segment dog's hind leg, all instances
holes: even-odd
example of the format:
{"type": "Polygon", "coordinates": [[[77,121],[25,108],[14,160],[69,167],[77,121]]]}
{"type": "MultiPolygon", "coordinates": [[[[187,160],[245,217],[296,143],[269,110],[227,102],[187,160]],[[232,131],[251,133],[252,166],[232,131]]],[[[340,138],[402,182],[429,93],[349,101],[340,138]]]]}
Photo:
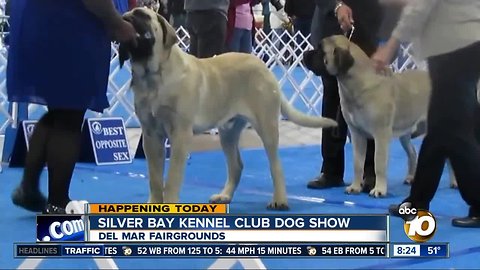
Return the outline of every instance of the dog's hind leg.
{"type": "Polygon", "coordinates": [[[271,176],[273,180],[274,192],[273,199],[266,208],[272,210],[289,210],[288,204],[285,181],[282,167],[278,153],[279,135],[279,128],[278,113],[274,115],[270,112],[266,112],[264,111],[256,123],[252,121],[252,125],[255,129],[263,142],[270,165],[271,176]]]}
{"type": "Polygon", "coordinates": [[[219,128],[220,141],[227,161],[227,179],[223,189],[220,194],[215,194],[210,197],[210,203],[230,203],[240,180],[242,169],[243,171],[243,165],[240,154],[239,147],[239,141],[241,133],[247,124],[246,120],[239,118],[236,119],[229,122],[223,127],[219,128]]]}
{"type": "Polygon", "coordinates": [[[351,185],[348,186],[345,190],[346,193],[351,194],[359,194],[362,190],[362,185],[364,170],[364,166],[367,148],[367,140],[363,136],[353,129],[350,130],[353,149],[354,169],[354,179],[351,185]]]}
{"type": "Polygon", "coordinates": [[[404,181],[405,184],[412,184],[414,179],[414,175],[416,170],[417,160],[417,154],[415,148],[411,142],[411,138],[412,136],[411,134],[407,134],[402,136],[399,138],[401,144],[407,155],[408,161],[408,170],[407,175],[404,181]]]}
{"type": "Polygon", "coordinates": [[[144,131],[143,135],[143,147],[145,154],[148,166],[149,180],[150,187],[149,198],[148,203],[163,203],[163,192],[164,190],[163,177],[165,161],[165,136],[157,136],[144,131]]]}

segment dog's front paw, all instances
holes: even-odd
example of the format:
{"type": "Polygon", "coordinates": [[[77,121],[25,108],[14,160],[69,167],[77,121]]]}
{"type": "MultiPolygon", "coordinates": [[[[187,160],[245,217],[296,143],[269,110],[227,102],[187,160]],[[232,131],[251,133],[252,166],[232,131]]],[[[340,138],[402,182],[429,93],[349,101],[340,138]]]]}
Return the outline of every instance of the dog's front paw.
{"type": "Polygon", "coordinates": [[[414,176],[413,175],[409,175],[405,178],[404,183],[404,184],[409,185],[413,184],[414,180],[414,176]]]}
{"type": "Polygon", "coordinates": [[[387,194],[386,189],[382,188],[378,188],[376,187],[370,191],[369,195],[376,198],[385,197],[387,194]]]}
{"type": "Polygon", "coordinates": [[[228,204],[230,203],[232,198],[228,195],[224,194],[215,194],[211,196],[209,202],[211,203],[224,204],[228,204]]]}
{"type": "Polygon", "coordinates": [[[286,201],[272,201],[272,202],[268,204],[267,209],[269,210],[284,211],[288,211],[289,209],[288,202],[286,201]]]}
{"type": "Polygon", "coordinates": [[[360,185],[352,184],[346,188],[345,191],[348,194],[359,194],[362,190],[362,186],[360,185]]]}

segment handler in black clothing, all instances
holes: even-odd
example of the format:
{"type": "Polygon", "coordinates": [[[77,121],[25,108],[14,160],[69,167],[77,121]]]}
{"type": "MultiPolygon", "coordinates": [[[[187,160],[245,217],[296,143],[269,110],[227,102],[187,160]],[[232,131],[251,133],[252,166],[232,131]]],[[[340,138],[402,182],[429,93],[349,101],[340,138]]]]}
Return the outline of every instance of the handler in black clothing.
{"type": "MultiPolygon", "coordinates": [[[[314,1],[310,0],[285,0],[285,11],[293,20],[294,26],[294,30],[301,32],[304,37],[307,37],[310,33],[312,21],[312,18],[314,14],[315,5],[314,1]]],[[[301,40],[299,40],[299,44],[302,44],[301,40]]]]}
{"type": "MultiPolygon", "coordinates": [[[[316,29],[321,33],[312,33],[312,36],[318,36],[317,40],[312,39],[313,45],[318,45],[319,39],[333,35],[342,34],[346,33],[350,34],[352,26],[354,24],[354,31],[351,40],[364,50],[366,54],[370,56],[376,51],[379,39],[378,35],[382,20],[382,10],[379,0],[346,0],[342,2],[331,0],[316,0],[317,7],[316,14],[317,15],[312,24],[318,24],[316,27],[312,25],[312,29],[316,29]]],[[[321,170],[321,175],[308,183],[308,188],[317,189],[344,186],[343,175],[344,177],[344,148],[347,136],[348,128],[341,112],[339,97],[339,92],[336,77],[332,76],[322,76],[322,80],[324,88],[322,107],[322,115],[325,117],[336,119],[338,123],[338,127],[333,129],[326,129],[322,130],[322,150],[323,162],[321,170]]],[[[375,180],[374,157],[374,144],[373,140],[368,140],[364,174],[365,182],[363,192],[369,192],[374,186],[375,180]]]]}

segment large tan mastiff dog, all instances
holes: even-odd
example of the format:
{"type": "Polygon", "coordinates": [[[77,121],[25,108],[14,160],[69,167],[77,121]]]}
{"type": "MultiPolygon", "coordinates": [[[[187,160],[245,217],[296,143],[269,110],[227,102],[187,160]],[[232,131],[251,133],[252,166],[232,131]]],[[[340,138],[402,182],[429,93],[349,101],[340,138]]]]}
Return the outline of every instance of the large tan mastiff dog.
{"type": "MultiPolygon", "coordinates": [[[[389,155],[389,146],[392,138],[399,138],[402,146],[408,157],[408,170],[405,183],[411,183],[416,169],[417,155],[414,147],[411,142],[411,138],[419,123],[425,122],[431,90],[430,80],[427,71],[411,70],[385,76],[378,74],[374,68],[368,56],[355,44],[349,41],[345,36],[339,35],[323,39],[319,49],[306,52],[304,56],[304,64],[317,75],[325,75],[329,74],[338,77],[340,100],[343,115],[349,127],[353,146],[354,160],[354,182],[345,189],[347,193],[360,193],[362,189],[362,182],[367,138],[373,138],[375,142],[375,164],[376,182],[374,187],[370,192],[370,196],[379,197],[387,195],[387,186],[386,173],[389,155]]],[[[451,185],[456,187],[456,182],[452,171],[450,171],[451,185]]]]}
{"type": "Polygon", "coordinates": [[[143,134],[143,145],[148,163],[150,183],[150,202],[161,203],[177,203],[183,180],[189,144],[194,134],[218,127],[222,147],[227,159],[228,175],[224,188],[219,194],[211,195],[210,202],[229,204],[238,185],[243,167],[238,146],[240,134],[248,121],[261,137],[268,156],[274,188],[273,201],[268,205],[269,209],[284,210],[288,209],[287,197],[284,176],[278,154],[279,132],[279,116],[281,112],[295,123],[308,127],[331,127],[337,125],[334,120],[318,117],[307,116],[295,110],[284,97],[276,79],[263,62],[253,55],[236,53],[229,53],[206,59],[198,59],[182,51],[177,45],[177,37],[174,30],[165,19],[149,9],[137,8],[124,15],[124,19],[132,23],[139,35],[137,46],[121,43],[119,51],[121,64],[130,58],[132,66],[132,87],[134,94],[135,111],[141,123],[143,134]],[[167,137],[171,140],[171,154],[170,165],[165,186],[163,177],[165,156],[164,142],[167,137]]]}

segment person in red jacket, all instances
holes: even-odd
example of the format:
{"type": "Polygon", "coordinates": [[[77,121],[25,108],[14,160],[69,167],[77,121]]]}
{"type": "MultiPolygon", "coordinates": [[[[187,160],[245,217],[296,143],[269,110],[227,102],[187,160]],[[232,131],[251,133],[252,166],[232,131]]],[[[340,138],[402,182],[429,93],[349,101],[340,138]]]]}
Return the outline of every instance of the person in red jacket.
{"type": "Polygon", "coordinates": [[[135,8],[136,6],[137,8],[137,1],[135,0],[128,0],[128,4],[129,10],[131,10],[135,8]]]}
{"type": "Polygon", "coordinates": [[[229,51],[236,52],[252,53],[252,47],[254,31],[254,18],[252,6],[257,5],[262,0],[231,0],[228,12],[227,33],[226,47],[227,47],[229,51]]]}

